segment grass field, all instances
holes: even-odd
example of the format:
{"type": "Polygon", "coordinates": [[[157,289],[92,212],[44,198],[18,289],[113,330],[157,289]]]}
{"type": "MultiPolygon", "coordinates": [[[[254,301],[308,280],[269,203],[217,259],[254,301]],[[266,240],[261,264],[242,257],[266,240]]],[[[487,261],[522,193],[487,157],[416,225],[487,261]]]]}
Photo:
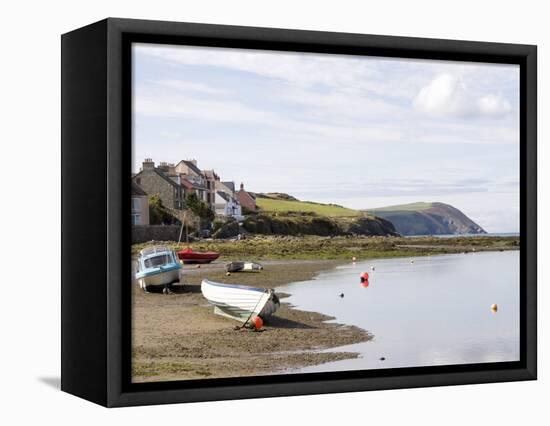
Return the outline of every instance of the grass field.
{"type": "Polygon", "coordinates": [[[432,207],[434,203],[420,202],[415,203],[406,204],[390,206],[380,208],[372,209],[368,209],[369,212],[380,212],[403,211],[420,211],[428,209],[432,207]]]}
{"type": "Polygon", "coordinates": [[[263,198],[257,198],[256,201],[257,205],[263,210],[267,212],[282,213],[295,212],[314,213],[320,216],[333,217],[355,217],[361,215],[362,213],[356,210],[346,208],[332,205],[314,203],[299,201],[292,201],[263,198]]]}

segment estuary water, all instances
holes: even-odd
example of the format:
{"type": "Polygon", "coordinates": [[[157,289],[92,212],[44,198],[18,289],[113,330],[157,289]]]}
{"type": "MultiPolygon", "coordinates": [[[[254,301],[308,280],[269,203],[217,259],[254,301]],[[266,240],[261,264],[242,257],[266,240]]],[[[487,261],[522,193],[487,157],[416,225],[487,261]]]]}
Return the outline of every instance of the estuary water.
{"type": "Polygon", "coordinates": [[[321,312],[335,317],[335,322],[359,326],[373,334],[373,339],[367,342],[342,347],[331,350],[359,352],[360,356],[356,359],[333,362],[305,368],[295,372],[314,372],[495,362],[519,360],[519,251],[484,252],[423,257],[371,260],[344,265],[320,274],[313,280],[282,286],[276,290],[292,294],[286,301],[303,310],[321,312]],[[369,286],[364,288],[359,281],[361,272],[369,272],[369,286]],[[497,303],[498,309],[495,313],[490,307],[497,303]]]}

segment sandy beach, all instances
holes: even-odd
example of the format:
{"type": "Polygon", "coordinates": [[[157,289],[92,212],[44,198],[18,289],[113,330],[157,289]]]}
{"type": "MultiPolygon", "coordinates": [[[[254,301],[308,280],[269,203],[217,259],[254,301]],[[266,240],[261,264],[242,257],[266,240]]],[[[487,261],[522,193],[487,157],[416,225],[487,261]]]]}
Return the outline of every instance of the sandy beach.
{"type": "MultiPolygon", "coordinates": [[[[320,313],[306,312],[294,309],[282,299],[279,311],[267,322],[262,330],[258,332],[245,329],[235,330],[236,322],[213,314],[213,308],[203,297],[200,290],[200,281],[205,277],[221,282],[236,283],[272,288],[288,283],[311,279],[317,272],[333,268],[342,261],[324,260],[320,261],[304,260],[300,261],[266,261],[262,272],[234,273],[230,276],[225,276],[224,261],[198,267],[188,264],[184,268],[185,285],[174,287],[174,294],[143,293],[137,285],[133,286],[133,382],[179,380],[272,374],[290,369],[342,359],[356,357],[357,353],[321,352],[315,351],[365,341],[371,338],[368,331],[355,327],[325,322],[332,318],[320,313]]],[[[335,293],[335,302],[340,297],[335,293]]]]}

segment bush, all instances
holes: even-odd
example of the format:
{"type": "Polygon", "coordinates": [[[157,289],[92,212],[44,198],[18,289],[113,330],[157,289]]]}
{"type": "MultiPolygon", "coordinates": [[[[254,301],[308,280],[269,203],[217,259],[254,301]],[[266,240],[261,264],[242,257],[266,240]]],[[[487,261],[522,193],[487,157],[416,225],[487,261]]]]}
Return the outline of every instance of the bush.
{"type": "Polygon", "coordinates": [[[149,197],[149,220],[151,225],[173,224],[174,220],[173,216],[169,213],[168,209],[164,206],[160,197],[157,193],[149,197]]]}
{"type": "Polygon", "coordinates": [[[212,237],[218,239],[229,238],[237,236],[240,232],[240,227],[237,221],[233,219],[229,219],[220,226],[212,235],[212,237]]]}
{"type": "Polygon", "coordinates": [[[212,231],[213,233],[220,229],[225,223],[226,222],[220,219],[217,219],[213,221],[212,226],[212,231]]]}

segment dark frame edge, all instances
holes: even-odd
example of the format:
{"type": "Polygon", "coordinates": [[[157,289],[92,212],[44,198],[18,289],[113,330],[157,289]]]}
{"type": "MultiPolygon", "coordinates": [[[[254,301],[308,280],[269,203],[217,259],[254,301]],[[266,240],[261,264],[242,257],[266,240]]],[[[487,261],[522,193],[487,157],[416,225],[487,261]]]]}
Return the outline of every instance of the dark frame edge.
{"type": "Polygon", "coordinates": [[[526,368],[519,368],[515,370],[499,370],[477,373],[453,373],[401,376],[361,379],[327,380],[304,382],[299,381],[282,384],[263,384],[228,386],[209,388],[166,390],[123,392],[113,397],[108,406],[113,407],[124,407],[128,406],[199,402],[296,396],[386,390],[410,389],[440,386],[454,386],[536,380],[536,379],[526,368]]]}
{"type": "Polygon", "coordinates": [[[106,356],[108,351],[106,343],[107,313],[106,309],[107,297],[105,260],[106,224],[106,188],[105,175],[106,159],[107,99],[106,95],[107,79],[106,73],[107,21],[103,20],[63,35],[61,39],[61,81],[62,85],[61,100],[61,190],[62,194],[61,211],[62,244],[61,281],[61,390],[102,405],[107,405],[106,381],[108,373],[106,356]],[[84,226],[78,218],[82,211],[93,212],[84,226]],[[84,256],[95,268],[84,268],[82,260],[84,256]]]}
{"type": "Polygon", "coordinates": [[[526,149],[525,156],[525,183],[525,213],[526,240],[525,245],[526,259],[525,263],[527,267],[525,284],[525,303],[527,307],[526,318],[526,370],[533,380],[537,380],[537,122],[538,118],[537,93],[537,46],[527,46],[525,56],[525,102],[524,106],[525,122],[524,128],[525,134],[523,135],[526,149]]]}

